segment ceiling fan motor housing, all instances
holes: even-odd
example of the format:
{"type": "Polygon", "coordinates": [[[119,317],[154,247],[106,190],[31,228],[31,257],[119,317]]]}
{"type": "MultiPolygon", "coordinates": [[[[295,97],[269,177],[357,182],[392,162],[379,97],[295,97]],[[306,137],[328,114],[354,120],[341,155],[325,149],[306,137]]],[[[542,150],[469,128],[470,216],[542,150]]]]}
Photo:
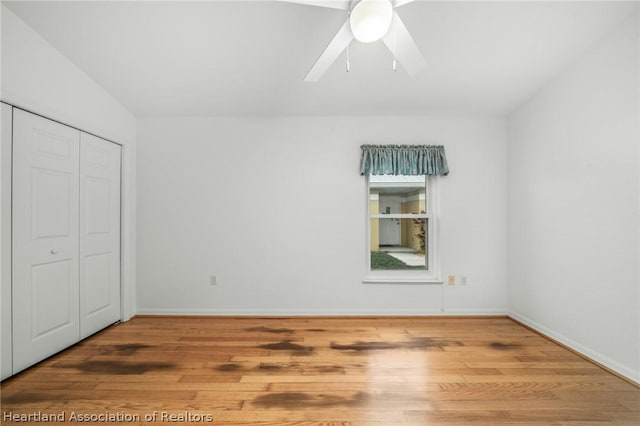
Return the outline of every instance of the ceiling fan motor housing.
{"type": "Polygon", "coordinates": [[[352,33],[357,40],[366,43],[377,41],[386,35],[390,28],[393,16],[393,6],[389,0],[359,0],[351,10],[349,17],[349,21],[352,33]]]}

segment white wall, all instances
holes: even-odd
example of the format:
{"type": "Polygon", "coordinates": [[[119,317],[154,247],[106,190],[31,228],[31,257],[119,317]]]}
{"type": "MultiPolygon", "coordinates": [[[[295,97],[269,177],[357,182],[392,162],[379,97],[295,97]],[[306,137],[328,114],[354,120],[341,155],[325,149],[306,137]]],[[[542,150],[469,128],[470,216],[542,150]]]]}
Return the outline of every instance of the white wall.
{"type": "MultiPolygon", "coordinates": [[[[1,11],[1,75],[0,100],[116,142],[123,145],[123,249],[124,263],[123,267],[125,296],[123,316],[126,320],[134,313],[135,305],[135,222],[135,158],[136,124],[135,117],[104,90],[2,4],[1,11]]],[[[4,161],[1,167],[8,167],[4,161]]]]}
{"type": "Polygon", "coordinates": [[[634,17],[618,30],[599,43],[567,70],[509,117],[509,270],[510,310],[514,316],[639,383],[640,379],[639,174],[639,67],[638,18],[634,17]]]}
{"type": "Polygon", "coordinates": [[[449,313],[506,313],[506,127],[504,119],[437,117],[340,117],[220,118],[152,118],[138,120],[138,313],[285,314],[410,314],[449,313]],[[428,143],[445,145],[452,173],[440,179],[442,274],[467,274],[469,286],[363,284],[367,251],[365,240],[366,220],[365,178],[359,175],[360,145],[366,143],[428,143]],[[209,275],[217,274],[218,286],[209,285],[209,275]]]}

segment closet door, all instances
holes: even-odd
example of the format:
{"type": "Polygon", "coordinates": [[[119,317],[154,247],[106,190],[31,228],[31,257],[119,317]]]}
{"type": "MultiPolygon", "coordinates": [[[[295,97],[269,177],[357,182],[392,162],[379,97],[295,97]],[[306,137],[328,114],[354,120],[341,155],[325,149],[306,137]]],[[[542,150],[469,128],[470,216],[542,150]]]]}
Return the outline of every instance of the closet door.
{"type": "Polygon", "coordinates": [[[79,150],[80,132],[74,129],[26,112],[15,109],[13,120],[13,242],[12,246],[13,334],[13,369],[15,373],[78,341],[79,333],[78,230],[79,226],[79,150]]]}
{"type": "Polygon", "coordinates": [[[120,170],[121,150],[120,146],[86,133],[81,133],[80,162],[80,321],[81,339],[88,336],[120,319],[120,170]]]}

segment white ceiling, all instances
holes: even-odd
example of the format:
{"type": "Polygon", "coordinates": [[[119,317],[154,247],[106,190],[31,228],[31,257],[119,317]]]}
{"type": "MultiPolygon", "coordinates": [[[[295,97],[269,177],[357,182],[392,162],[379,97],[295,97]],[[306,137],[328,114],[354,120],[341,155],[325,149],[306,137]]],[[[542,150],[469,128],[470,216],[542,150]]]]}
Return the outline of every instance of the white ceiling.
{"type": "Polygon", "coordinates": [[[400,66],[396,73],[391,70],[392,57],[381,42],[371,44],[351,43],[351,72],[346,73],[343,56],[318,83],[303,83],[304,76],[346,18],[345,11],[271,1],[236,1],[165,2],[2,2],[137,116],[216,115],[334,115],[369,114],[392,115],[443,113],[503,115],[521,103],[597,41],[638,10],[638,2],[508,2],[419,1],[400,7],[398,11],[429,64],[427,69],[410,78],[400,66]]]}

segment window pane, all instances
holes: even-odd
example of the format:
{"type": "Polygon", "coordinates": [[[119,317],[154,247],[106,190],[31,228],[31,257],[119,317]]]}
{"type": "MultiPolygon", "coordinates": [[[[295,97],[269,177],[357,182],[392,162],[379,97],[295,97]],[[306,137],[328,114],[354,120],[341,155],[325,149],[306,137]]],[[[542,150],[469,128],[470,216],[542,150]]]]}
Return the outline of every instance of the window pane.
{"type": "Polygon", "coordinates": [[[370,222],[371,256],[371,269],[425,269],[427,265],[426,247],[428,247],[426,235],[427,218],[406,219],[388,218],[371,218],[370,222]]]}
{"type": "Polygon", "coordinates": [[[420,213],[426,212],[427,207],[425,201],[425,176],[371,176],[369,188],[370,214],[397,214],[420,213]]]}

